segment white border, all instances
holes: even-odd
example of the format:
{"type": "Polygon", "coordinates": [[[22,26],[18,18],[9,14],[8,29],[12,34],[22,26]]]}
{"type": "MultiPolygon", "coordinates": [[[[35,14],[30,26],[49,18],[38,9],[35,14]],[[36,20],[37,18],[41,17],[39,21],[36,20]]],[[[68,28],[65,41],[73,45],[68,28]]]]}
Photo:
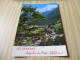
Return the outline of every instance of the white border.
{"type": "Polygon", "coordinates": [[[59,45],[57,46],[13,46],[12,56],[13,56],[17,57],[15,56],[20,57],[24,57],[37,56],[67,56],[68,55],[67,52],[66,45],[59,45]],[[16,49],[19,48],[19,50],[16,49]],[[28,48],[33,48],[31,49],[30,49],[28,48]],[[40,52],[40,54],[37,53],[40,52]],[[36,49],[32,49],[34,48],[36,49]],[[24,48],[26,49],[23,49],[24,48]],[[32,55],[32,53],[33,53],[33,54],[32,55]],[[44,55],[44,53],[45,53],[45,54],[44,55]]]}

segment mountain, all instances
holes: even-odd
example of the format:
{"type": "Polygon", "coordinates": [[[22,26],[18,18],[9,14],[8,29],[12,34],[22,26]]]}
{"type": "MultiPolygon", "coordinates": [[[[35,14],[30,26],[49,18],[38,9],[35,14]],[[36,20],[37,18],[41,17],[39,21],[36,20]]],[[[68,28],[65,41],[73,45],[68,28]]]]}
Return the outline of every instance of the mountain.
{"type": "Polygon", "coordinates": [[[50,13],[52,11],[45,11],[47,12],[44,12],[41,14],[45,16],[50,13]]]}
{"type": "Polygon", "coordinates": [[[55,9],[44,12],[42,14],[45,16],[46,20],[44,20],[36,22],[36,24],[42,25],[45,24],[54,24],[60,19],[58,7],[56,8],[55,9]]]}
{"type": "Polygon", "coordinates": [[[45,16],[47,19],[55,18],[59,18],[59,12],[58,8],[56,8],[53,10],[45,16]]]}
{"type": "Polygon", "coordinates": [[[55,9],[54,7],[53,9],[52,9],[48,11],[43,12],[42,14],[45,16],[55,9]]]}

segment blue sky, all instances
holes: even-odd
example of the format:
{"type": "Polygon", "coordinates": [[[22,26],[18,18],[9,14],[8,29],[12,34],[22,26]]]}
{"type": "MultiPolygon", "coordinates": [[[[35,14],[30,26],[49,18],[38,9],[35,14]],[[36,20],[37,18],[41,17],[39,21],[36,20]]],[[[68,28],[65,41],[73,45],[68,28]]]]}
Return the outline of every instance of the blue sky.
{"type": "Polygon", "coordinates": [[[36,11],[39,11],[40,13],[51,10],[52,9],[57,7],[57,3],[49,3],[47,4],[23,4],[22,7],[25,5],[25,6],[29,6],[32,5],[30,6],[36,8],[36,11]]]}

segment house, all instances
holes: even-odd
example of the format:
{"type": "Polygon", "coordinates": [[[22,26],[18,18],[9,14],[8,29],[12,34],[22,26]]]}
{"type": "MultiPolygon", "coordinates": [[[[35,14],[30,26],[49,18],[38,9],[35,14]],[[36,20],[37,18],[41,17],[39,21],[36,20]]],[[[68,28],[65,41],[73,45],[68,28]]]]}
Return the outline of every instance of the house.
{"type": "Polygon", "coordinates": [[[36,46],[40,44],[41,42],[41,40],[37,40],[35,43],[36,46]]]}
{"type": "Polygon", "coordinates": [[[27,40],[24,40],[22,44],[22,46],[26,46],[27,44],[27,40]]]}
{"type": "Polygon", "coordinates": [[[52,32],[52,35],[56,35],[56,33],[54,32],[52,32]]]}
{"type": "Polygon", "coordinates": [[[44,37],[46,38],[46,39],[50,36],[46,33],[45,35],[41,35],[40,38],[41,40],[43,36],[44,37]]]}
{"type": "Polygon", "coordinates": [[[52,32],[51,36],[52,34],[52,37],[55,37],[56,33],[54,32],[52,32]]]}
{"type": "Polygon", "coordinates": [[[34,25],[34,27],[44,27],[42,26],[38,25],[34,25]]]}

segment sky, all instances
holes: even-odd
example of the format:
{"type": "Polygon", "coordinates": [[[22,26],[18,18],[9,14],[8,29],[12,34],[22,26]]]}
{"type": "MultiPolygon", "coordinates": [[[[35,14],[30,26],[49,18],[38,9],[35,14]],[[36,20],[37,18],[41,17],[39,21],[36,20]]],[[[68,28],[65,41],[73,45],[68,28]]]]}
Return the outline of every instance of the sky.
{"type": "Polygon", "coordinates": [[[48,11],[52,9],[57,7],[57,3],[49,3],[47,4],[23,4],[22,7],[25,5],[26,6],[30,6],[31,5],[32,8],[36,8],[36,11],[40,11],[38,12],[42,13],[46,11],[48,11]]]}

